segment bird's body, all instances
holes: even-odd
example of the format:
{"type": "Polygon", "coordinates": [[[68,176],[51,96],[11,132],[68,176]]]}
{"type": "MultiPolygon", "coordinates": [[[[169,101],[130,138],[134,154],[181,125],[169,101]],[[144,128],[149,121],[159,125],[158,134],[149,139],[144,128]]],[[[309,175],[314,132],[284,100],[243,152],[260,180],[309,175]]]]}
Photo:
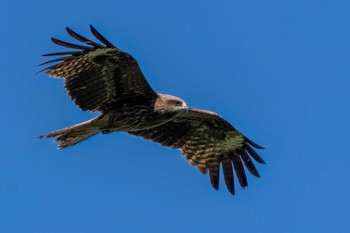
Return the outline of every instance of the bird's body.
{"type": "Polygon", "coordinates": [[[149,129],[164,124],[169,121],[173,119],[177,116],[183,112],[186,112],[187,108],[186,106],[176,108],[176,111],[165,111],[159,106],[158,102],[172,98],[174,98],[171,96],[159,94],[157,98],[151,101],[144,101],[140,100],[139,102],[133,101],[131,102],[127,100],[121,100],[115,103],[112,108],[102,113],[102,117],[107,119],[108,124],[104,127],[104,131],[108,130],[113,131],[123,131],[127,132],[132,131],[136,131],[149,129]]]}
{"type": "Polygon", "coordinates": [[[237,131],[232,125],[215,113],[204,110],[188,108],[184,100],[174,96],[156,93],[145,79],[135,59],[130,55],[122,51],[113,45],[91,26],[91,31],[104,45],[99,44],[84,37],[67,28],[67,32],[76,39],[89,46],[73,44],[52,38],[53,42],[59,45],[80,50],[81,51],[62,52],[47,54],[43,56],[64,56],[44,63],[61,61],[44,69],[45,73],[54,77],[63,78],[67,92],[74,102],[84,111],[97,111],[101,114],[95,118],[82,123],[41,136],[39,138],[50,137],[55,137],[60,149],[74,145],[98,133],[127,132],[133,135],[142,137],[172,148],[180,149],[191,164],[196,166],[204,175],[208,170],[212,186],[218,190],[220,163],[222,167],[227,188],[233,195],[234,189],[233,169],[235,170],[239,182],[242,187],[247,187],[247,180],[243,163],[252,175],[260,177],[250,157],[260,163],[266,163],[251,147],[262,148],[237,131]]]}

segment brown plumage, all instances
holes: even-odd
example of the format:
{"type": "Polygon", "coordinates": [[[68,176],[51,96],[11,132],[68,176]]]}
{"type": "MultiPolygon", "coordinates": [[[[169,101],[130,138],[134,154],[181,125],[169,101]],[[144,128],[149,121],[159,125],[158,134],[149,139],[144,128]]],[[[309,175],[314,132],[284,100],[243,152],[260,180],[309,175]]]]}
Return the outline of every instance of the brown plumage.
{"type": "Polygon", "coordinates": [[[98,133],[109,133],[122,131],[151,140],[165,146],[181,150],[187,160],[204,174],[209,173],[211,183],[215,190],[219,188],[220,167],[222,167],[225,183],[230,193],[234,194],[234,170],[241,188],[248,186],[244,165],[256,178],[260,176],[251,158],[264,165],[264,161],[252,148],[262,149],[262,147],[254,143],[238,131],[228,122],[213,112],[198,109],[188,108],[185,102],[178,97],[156,93],[150,86],[144,77],[135,59],[130,55],[117,48],[99,33],[94,27],[90,26],[91,32],[102,44],[94,42],[80,35],[68,28],[65,29],[72,37],[86,45],[73,44],[52,38],[53,42],[61,46],[76,49],[77,51],[62,52],[46,54],[43,56],[62,56],[44,63],[42,65],[54,62],[59,62],[42,70],[51,76],[64,79],[65,87],[72,100],[84,111],[97,111],[101,113],[98,117],[82,123],[41,136],[40,138],[54,137],[59,144],[58,148],[62,149],[76,144],[98,133]]]}

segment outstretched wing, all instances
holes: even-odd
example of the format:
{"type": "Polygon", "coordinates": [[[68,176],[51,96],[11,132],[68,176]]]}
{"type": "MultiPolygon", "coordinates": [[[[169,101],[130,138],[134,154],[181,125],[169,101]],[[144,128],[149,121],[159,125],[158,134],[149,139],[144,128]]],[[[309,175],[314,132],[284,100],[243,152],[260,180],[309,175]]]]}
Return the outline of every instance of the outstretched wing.
{"type": "Polygon", "coordinates": [[[61,57],[39,64],[43,65],[55,62],[60,62],[41,70],[54,77],[63,78],[65,83],[65,87],[70,97],[82,110],[99,111],[105,111],[119,99],[128,98],[140,98],[151,99],[156,98],[157,95],[150,86],[144,77],[140,69],[136,60],[130,55],[120,50],[112,44],[105,38],[90,24],[91,33],[103,44],[97,43],[86,38],[66,27],[67,33],[77,40],[87,45],[79,45],[66,42],[54,38],[50,39],[56,44],[65,47],[76,49],[78,51],[59,52],[55,53],[45,54],[42,56],[59,56],[61,57]]]}
{"type": "Polygon", "coordinates": [[[260,177],[251,157],[258,163],[265,164],[265,161],[251,148],[263,149],[262,147],[254,143],[239,132],[225,120],[213,112],[195,109],[189,109],[189,111],[179,116],[170,122],[152,129],[128,133],[152,140],[164,146],[181,149],[183,153],[190,163],[198,168],[205,175],[208,170],[211,183],[214,189],[218,189],[219,185],[220,163],[223,170],[225,183],[230,193],[234,194],[234,169],[241,187],[247,187],[248,185],[244,165],[253,176],[260,177]]]}

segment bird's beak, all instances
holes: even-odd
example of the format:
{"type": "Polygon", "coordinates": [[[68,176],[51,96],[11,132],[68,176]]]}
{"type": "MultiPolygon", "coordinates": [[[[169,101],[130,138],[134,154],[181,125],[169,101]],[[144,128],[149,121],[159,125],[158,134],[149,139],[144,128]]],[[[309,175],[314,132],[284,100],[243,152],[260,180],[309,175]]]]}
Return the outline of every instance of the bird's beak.
{"type": "Polygon", "coordinates": [[[186,112],[187,114],[189,109],[188,107],[185,103],[182,107],[186,112]]]}

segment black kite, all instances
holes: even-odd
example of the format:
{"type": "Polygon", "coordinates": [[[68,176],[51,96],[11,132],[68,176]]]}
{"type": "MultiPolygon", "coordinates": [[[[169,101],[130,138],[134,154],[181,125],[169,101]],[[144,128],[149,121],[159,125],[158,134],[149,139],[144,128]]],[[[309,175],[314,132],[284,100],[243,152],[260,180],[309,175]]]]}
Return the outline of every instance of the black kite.
{"type": "Polygon", "coordinates": [[[238,131],[229,123],[214,112],[186,107],[186,102],[177,97],[158,93],[153,90],[144,77],[136,60],[130,55],[122,51],[113,45],[92,26],[90,26],[91,32],[102,44],[97,43],[86,38],[66,27],[67,32],[74,38],[87,45],[74,44],[51,38],[55,44],[78,50],[46,54],[42,56],[61,56],[40,65],[56,62],[60,62],[41,70],[50,76],[64,79],[65,87],[72,100],[84,111],[97,111],[101,114],[95,118],[82,123],[41,136],[40,138],[54,137],[59,144],[58,148],[62,149],[76,144],[98,133],[108,133],[124,131],[175,149],[180,149],[188,161],[205,175],[208,171],[212,186],[217,190],[219,186],[220,163],[222,167],[226,185],[230,193],[234,194],[234,169],[241,187],[247,187],[247,180],[243,164],[253,176],[260,177],[251,157],[258,163],[265,164],[264,160],[251,148],[263,149],[262,147],[254,143],[238,131]]]}

